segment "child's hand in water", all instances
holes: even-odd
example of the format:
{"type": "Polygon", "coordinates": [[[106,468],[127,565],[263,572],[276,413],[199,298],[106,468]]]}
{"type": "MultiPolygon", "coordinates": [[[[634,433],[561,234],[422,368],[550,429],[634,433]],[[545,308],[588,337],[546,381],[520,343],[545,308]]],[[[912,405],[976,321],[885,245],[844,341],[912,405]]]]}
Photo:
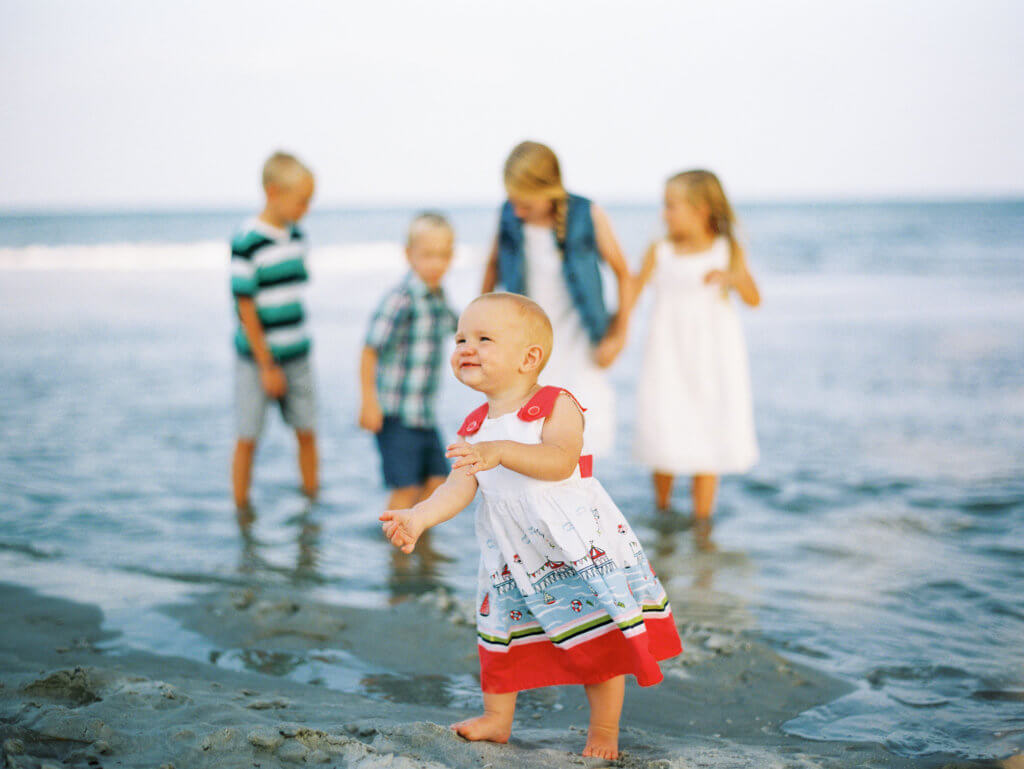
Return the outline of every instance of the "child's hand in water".
{"type": "Polygon", "coordinates": [[[422,520],[409,509],[386,511],[379,516],[384,534],[391,543],[407,554],[412,552],[417,541],[423,530],[422,520]]]}
{"type": "Polygon", "coordinates": [[[453,465],[453,470],[464,466],[470,474],[492,469],[500,464],[500,458],[499,441],[485,441],[474,444],[461,442],[449,445],[446,454],[448,458],[457,458],[453,465]]]}

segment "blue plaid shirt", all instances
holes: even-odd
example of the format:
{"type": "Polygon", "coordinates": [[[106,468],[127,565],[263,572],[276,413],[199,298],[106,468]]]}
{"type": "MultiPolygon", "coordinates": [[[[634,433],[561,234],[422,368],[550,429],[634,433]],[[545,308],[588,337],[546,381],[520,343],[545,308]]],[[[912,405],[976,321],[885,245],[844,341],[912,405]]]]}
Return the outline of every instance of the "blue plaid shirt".
{"type": "Polygon", "coordinates": [[[377,396],[384,416],[398,417],[407,427],[432,427],[436,424],[435,404],[444,347],[456,330],[457,317],[448,305],[442,288],[432,292],[415,273],[410,272],[403,281],[384,296],[371,320],[365,343],[379,354],[376,379],[377,396]]]}

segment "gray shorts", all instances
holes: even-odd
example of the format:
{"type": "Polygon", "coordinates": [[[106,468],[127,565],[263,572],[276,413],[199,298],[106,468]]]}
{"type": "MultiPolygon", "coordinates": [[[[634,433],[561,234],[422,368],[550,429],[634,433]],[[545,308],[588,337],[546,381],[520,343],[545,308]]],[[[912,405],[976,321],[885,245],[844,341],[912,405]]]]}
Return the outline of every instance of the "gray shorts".
{"type": "MultiPolygon", "coordinates": [[[[263,388],[258,365],[251,359],[236,357],[235,404],[236,434],[238,438],[256,440],[262,432],[268,405],[273,401],[263,388]]],[[[311,431],[315,424],[315,401],[313,377],[309,355],[281,364],[288,384],[286,395],[277,402],[285,422],[296,430],[311,431]]]]}

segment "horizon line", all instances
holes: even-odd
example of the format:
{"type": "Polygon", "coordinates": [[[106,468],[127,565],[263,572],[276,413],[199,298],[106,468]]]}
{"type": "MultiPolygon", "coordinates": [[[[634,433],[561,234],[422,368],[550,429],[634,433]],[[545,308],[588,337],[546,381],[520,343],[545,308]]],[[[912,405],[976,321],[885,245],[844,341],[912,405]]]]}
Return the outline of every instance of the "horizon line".
{"type": "MultiPolygon", "coordinates": [[[[738,207],[756,206],[922,204],[1007,203],[1024,202],[1024,191],[966,194],[912,194],[802,195],[767,197],[750,196],[733,198],[733,204],[738,207]]],[[[68,204],[39,204],[0,206],[0,217],[35,216],[137,214],[234,214],[253,210],[253,202],[236,202],[191,204],[180,202],[171,202],[136,205],[112,203],[90,205],[68,204]]],[[[402,212],[433,209],[448,210],[476,210],[497,209],[502,203],[476,200],[429,204],[407,201],[332,201],[313,206],[308,216],[324,213],[353,212],[402,212]]],[[[660,199],[606,199],[600,201],[604,208],[648,208],[660,206],[660,199]]]]}

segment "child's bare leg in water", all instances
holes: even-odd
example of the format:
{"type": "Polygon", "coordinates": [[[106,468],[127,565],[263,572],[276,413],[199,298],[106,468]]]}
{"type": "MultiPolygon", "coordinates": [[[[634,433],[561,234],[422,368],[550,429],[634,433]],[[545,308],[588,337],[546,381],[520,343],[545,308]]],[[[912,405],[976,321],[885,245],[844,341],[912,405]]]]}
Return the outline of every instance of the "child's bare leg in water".
{"type": "Polygon", "coordinates": [[[467,740],[483,740],[506,744],[510,738],[516,703],[517,692],[496,694],[483,693],[484,709],[483,715],[453,724],[450,728],[467,740]]]}
{"type": "Polygon", "coordinates": [[[598,757],[608,759],[615,759],[619,758],[618,744],[619,724],[624,696],[625,676],[618,676],[598,684],[584,686],[590,709],[590,719],[587,742],[582,754],[586,757],[598,757]]]}
{"type": "Polygon", "coordinates": [[[652,476],[655,493],[656,502],[656,506],[659,511],[668,511],[674,479],[673,475],[661,472],[655,471],[652,476]]]}
{"type": "Polygon", "coordinates": [[[695,518],[699,520],[708,520],[712,514],[717,487],[718,476],[708,474],[699,474],[694,476],[692,490],[694,513],[695,518]]]}

